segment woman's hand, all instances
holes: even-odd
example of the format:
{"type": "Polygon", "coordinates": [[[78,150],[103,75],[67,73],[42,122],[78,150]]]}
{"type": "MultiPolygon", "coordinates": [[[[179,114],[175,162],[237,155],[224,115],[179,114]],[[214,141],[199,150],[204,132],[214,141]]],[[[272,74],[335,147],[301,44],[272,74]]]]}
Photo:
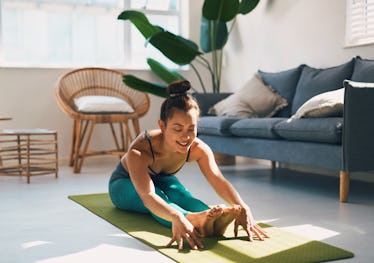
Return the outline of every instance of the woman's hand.
{"type": "Polygon", "coordinates": [[[172,244],[176,241],[178,246],[178,250],[182,250],[184,241],[185,240],[187,241],[191,248],[195,250],[199,248],[203,248],[203,246],[199,239],[200,236],[192,224],[181,214],[174,216],[172,220],[172,238],[170,242],[165,246],[170,248],[172,244]]]}
{"type": "Polygon", "coordinates": [[[256,224],[254,219],[253,218],[250,208],[247,206],[243,207],[242,206],[240,212],[238,215],[235,220],[235,222],[234,233],[236,238],[238,234],[238,226],[242,226],[245,231],[246,231],[248,238],[249,241],[253,241],[253,236],[252,232],[256,235],[258,239],[263,240],[264,240],[263,236],[268,238],[270,237],[265,230],[263,230],[260,226],[256,224]]]}

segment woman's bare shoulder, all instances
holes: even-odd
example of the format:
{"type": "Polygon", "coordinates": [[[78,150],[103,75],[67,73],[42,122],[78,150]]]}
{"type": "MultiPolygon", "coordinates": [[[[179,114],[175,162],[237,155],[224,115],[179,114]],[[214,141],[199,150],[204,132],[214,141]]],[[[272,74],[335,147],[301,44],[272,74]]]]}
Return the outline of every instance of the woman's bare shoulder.
{"type": "Polygon", "coordinates": [[[202,156],[207,155],[208,155],[211,150],[209,146],[204,142],[198,138],[195,138],[194,142],[191,146],[190,154],[191,158],[189,159],[193,160],[197,160],[201,158],[202,156]]]}
{"type": "Polygon", "coordinates": [[[195,138],[194,143],[193,142],[192,148],[201,149],[206,149],[206,148],[210,149],[210,148],[205,142],[198,138],[195,138]]]}
{"type": "Polygon", "coordinates": [[[150,130],[148,131],[144,131],[139,134],[132,142],[129,147],[129,150],[134,149],[136,149],[140,151],[150,151],[150,142],[153,143],[157,138],[159,134],[158,130],[150,130]]]}
{"type": "Polygon", "coordinates": [[[142,132],[133,140],[128,149],[128,150],[122,159],[126,162],[129,161],[134,161],[137,159],[141,159],[147,165],[149,165],[153,160],[152,154],[151,152],[150,143],[157,134],[157,130],[153,130],[149,131],[146,131],[142,132]]]}

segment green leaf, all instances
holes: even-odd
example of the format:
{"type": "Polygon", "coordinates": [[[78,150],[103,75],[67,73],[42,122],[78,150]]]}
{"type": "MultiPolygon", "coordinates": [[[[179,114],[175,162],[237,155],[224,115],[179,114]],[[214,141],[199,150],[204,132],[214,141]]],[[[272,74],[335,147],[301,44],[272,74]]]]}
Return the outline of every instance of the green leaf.
{"type": "Polygon", "coordinates": [[[239,8],[239,12],[237,13],[246,14],[250,12],[257,6],[260,1],[261,0],[242,0],[240,3],[239,8]]]}
{"type": "Polygon", "coordinates": [[[168,96],[167,89],[167,85],[157,83],[153,83],[145,81],[140,79],[135,76],[129,74],[123,76],[123,82],[129,87],[139,91],[149,93],[160,97],[167,98],[168,96]]]}
{"type": "Polygon", "coordinates": [[[185,77],[182,75],[176,70],[171,70],[172,73],[180,79],[178,80],[185,80],[185,77]]]}
{"type": "Polygon", "coordinates": [[[151,69],[157,76],[168,84],[175,81],[181,80],[185,79],[182,77],[181,79],[181,75],[177,74],[176,74],[171,70],[157,61],[153,59],[149,58],[148,57],[147,62],[151,69]]]}
{"type": "Polygon", "coordinates": [[[196,56],[202,54],[198,49],[198,47],[195,43],[180,36],[171,33],[166,31],[167,32],[160,32],[150,37],[149,42],[150,43],[161,52],[169,59],[173,62],[179,65],[184,65],[188,64],[193,60],[194,60],[196,56]]]}
{"type": "Polygon", "coordinates": [[[231,20],[238,14],[239,6],[239,0],[205,0],[203,5],[203,9],[202,12],[203,16],[209,20],[217,20],[225,22],[227,22],[231,20]]]}
{"type": "Polygon", "coordinates": [[[210,20],[208,20],[204,17],[202,17],[201,27],[200,32],[200,46],[203,51],[207,53],[212,51],[215,50],[222,49],[227,42],[228,38],[228,32],[226,22],[210,20]]]}
{"type": "Polygon", "coordinates": [[[144,14],[140,12],[132,10],[126,10],[121,13],[118,17],[118,19],[125,20],[130,20],[130,21],[139,31],[146,39],[157,33],[164,31],[165,30],[161,27],[152,25],[144,14]]]}

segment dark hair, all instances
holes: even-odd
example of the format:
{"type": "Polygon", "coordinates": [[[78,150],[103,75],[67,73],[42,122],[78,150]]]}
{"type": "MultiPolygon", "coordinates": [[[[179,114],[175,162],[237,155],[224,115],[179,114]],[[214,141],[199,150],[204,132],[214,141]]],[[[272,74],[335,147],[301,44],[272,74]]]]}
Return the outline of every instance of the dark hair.
{"type": "Polygon", "coordinates": [[[167,90],[169,97],[162,103],[160,115],[160,119],[166,124],[167,120],[173,116],[175,109],[181,110],[187,113],[190,109],[195,108],[200,114],[200,109],[197,102],[192,96],[187,93],[188,90],[190,90],[191,86],[190,82],[186,80],[171,82],[167,88],[167,90]]]}

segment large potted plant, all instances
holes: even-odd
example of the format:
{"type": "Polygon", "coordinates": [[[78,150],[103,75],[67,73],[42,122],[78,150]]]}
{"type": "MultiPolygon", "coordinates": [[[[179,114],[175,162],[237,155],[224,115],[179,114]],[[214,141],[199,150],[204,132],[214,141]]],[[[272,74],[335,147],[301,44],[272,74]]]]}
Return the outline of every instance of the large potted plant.
{"type": "MultiPolygon", "coordinates": [[[[230,33],[235,23],[237,14],[247,14],[253,10],[258,4],[260,0],[205,0],[203,5],[200,35],[200,47],[192,41],[172,33],[159,26],[151,24],[148,19],[142,12],[131,10],[124,10],[118,17],[118,19],[127,20],[131,22],[139,31],[144,36],[146,43],[152,45],[170,60],[179,66],[189,65],[197,75],[200,82],[202,91],[205,93],[209,91],[194,63],[198,63],[209,71],[211,78],[211,91],[214,93],[220,93],[220,85],[222,69],[222,50],[227,42],[230,33]],[[206,58],[207,53],[211,53],[211,59],[206,58]],[[230,29],[227,28],[230,24],[230,29]]],[[[155,83],[146,81],[130,74],[124,76],[124,81],[129,87],[163,97],[167,96],[166,89],[167,85],[174,81],[185,79],[178,71],[170,69],[152,58],[148,58],[147,62],[151,69],[164,83],[155,83]]]]}

